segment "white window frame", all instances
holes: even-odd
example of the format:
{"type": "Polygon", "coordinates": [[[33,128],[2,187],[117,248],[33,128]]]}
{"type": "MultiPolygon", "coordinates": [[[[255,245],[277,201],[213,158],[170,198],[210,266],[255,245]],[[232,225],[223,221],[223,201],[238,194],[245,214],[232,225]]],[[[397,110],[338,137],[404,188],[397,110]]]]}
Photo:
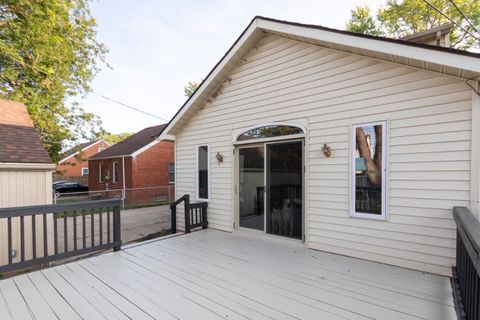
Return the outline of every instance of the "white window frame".
{"type": "Polygon", "coordinates": [[[168,176],[168,181],[170,184],[174,184],[175,182],[175,162],[169,162],[168,164],[168,168],[167,172],[168,176]],[[170,180],[170,173],[171,175],[170,169],[170,165],[173,164],[173,173],[172,171],[174,179],[172,180],[170,180]]]}
{"type": "Polygon", "coordinates": [[[355,124],[351,125],[350,162],[351,162],[350,175],[350,216],[353,217],[380,220],[387,220],[387,182],[387,154],[388,150],[387,141],[388,141],[387,136],[388,132],[387,127],[388,121],[377,121],[375,122],[371,122],[355,124]],[[382,125],[382,197],[382,202],[381,215],[370,213],[356,212],[355,208],[356,188],[356,140],[356,127],[375,126],[377,125],[382,125]]]}
{"type": "Polygon", "coordinates": [[[114,161],[112,164],[112,183],[118,183],[119,169],[118,165],[118,161],[114,161]]]}
{"type": "Polygon", "coordinates": [[[103,181],[103,172],[104,166],[103,162],[101,162],[99,164],[99,168],[98,172],[99,174],[99,178],[98,180],[101,184],[103,181]]]}
{"type": "Polygon", "coordinates": [[[202,201],[206,202],[210,201],[211,189],[211,173],[210,148],[210,144],[206,143],[207,144],[200,144],[196,146],[196,197],[198,201],[202,201]],[[208,172],[207,176],[208,198],[200,198],[199,193],[199,149],[200,147],[204,147],[206,146],[207,148],[207,166],[208,172]]]}
{"type": "Polygon", "coordinates": [[[82,166],[81,171],[82,176],[88,176],[89,174],[89,168],[87,167],[83,167],[82,166]]]}

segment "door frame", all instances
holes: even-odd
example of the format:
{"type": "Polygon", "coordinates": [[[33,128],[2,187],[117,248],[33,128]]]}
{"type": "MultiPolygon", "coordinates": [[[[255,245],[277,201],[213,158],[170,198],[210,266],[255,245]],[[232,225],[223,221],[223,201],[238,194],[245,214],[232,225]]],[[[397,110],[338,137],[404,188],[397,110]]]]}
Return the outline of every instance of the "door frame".
{"type": "Polygon", "coordinates": [[[260,142],[254,141],[251,143],[233,144],[234,160],[234,198],[233,196],[234,204],[234,225],[233,230],[235,231],[250,232],[256,234],[260,234],[277,239],[283,239],[292,241],[305,243],[306,235],[306,224],[305,220],[306,216],[306,206],[305,202],[306,196],[305,192],[306,190],[305,182],[306,164],[306,154],[305,150],[306,146],[306,141],[305,137],[293,137],[285,139],[276,139],[273,141],[264,141],[260,142]],[[286,237],[278,235],[270,234],[266,232],[267,206],[268,195],[267,194],[267,145],[288,143],[291,142],[302,142],[302,169],[302,215],[301,238],[299,239],[286,237]],[[239,194],[239,154],[238,150],[241,149],[253,147],[257,147],[262,145],[264,149],[264,227],[263,231],[242,227],[240,227],[239,194]]]}

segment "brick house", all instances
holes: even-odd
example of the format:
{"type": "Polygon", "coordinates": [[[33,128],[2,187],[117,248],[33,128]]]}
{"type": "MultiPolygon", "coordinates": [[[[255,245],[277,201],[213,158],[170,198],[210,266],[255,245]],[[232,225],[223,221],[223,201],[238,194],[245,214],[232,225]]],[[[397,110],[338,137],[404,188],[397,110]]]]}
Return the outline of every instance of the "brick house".
{"type": "Polygon", "coordinates": [[[88,182],[89,169],[87,159],[104,150],[111,146],[103,140],[98,140],[96,141],[87,142],[79,144],[62,154],[62,160],[59,161],[56,168],[56,173],[62,177],[62,179],[76,180],[84,182],[88,182]]]}
{"type": "Polygon", "coordinates": [[[166,125],[159,125],[144,129],[103,151],[89,158],[89,191],[99,191],[98,195],[106,198],[125,196],[125,203],[150,203],[171,200],[174,194],[174,142],[166,140],[161,141],[156,140],[166,125]]]}

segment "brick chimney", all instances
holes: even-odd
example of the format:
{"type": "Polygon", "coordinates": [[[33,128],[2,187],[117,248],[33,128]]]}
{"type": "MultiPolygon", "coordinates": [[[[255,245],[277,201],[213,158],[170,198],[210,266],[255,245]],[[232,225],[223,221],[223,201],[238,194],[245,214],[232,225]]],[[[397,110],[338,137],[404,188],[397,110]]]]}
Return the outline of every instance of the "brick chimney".
{"type": "Polygon", "coordinates": [[[401,38],[403,40],[410,42],[419,43],[437,46],[448,47],[450,46],[449,39],[450,33],[455,24],[452,23],[448,23],[436,27],[401,38]]]}

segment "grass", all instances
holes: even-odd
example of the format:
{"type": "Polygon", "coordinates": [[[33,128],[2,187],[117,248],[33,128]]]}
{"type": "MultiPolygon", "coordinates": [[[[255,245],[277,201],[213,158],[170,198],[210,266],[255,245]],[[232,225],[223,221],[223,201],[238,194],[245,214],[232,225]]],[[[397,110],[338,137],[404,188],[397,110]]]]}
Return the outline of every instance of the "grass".
{"type": "MultiPolygon", "coordinates": [[[[161,202],[157,203],[144,204],[132,205],[125,205],[122,211],[127,211],[127,210],[143,208],[161,206],[167,205],[170,203],[168,202],[161,202]]],[[[98,214],[100,213],[100,209],[102,209],[102,213],[103,213],[107,212],[105,208],[97,208],[93,209],[93,214],[98,214]]],[[[55,214],[55,218],[57,219],[61,219],[65,216],[65,212],[60,212],[55,214]]],[[[72,210],[66,212],[66,216],[69,217],[73,217],[74,215],[74,211],[72,210]]],[[[91,212],[90,210],[86,210],[84,215],[88,216],[92,213],[91,212]]],[[[81,216],[82,212],[81,210],[77,212],[77,217],[81,216]]],[[[64,204],[67,203],[72,203],[71,201],[67,202],[63,202],[64,204]]],[[[80,201],[75,201],[73,203],[78,202],[82,202],[80,201]]],[[[113,213],[113,210],[110,210],[111,213],[113,213]]],[[[56,202],[59,203],[61,202],[56,202]]]]}

